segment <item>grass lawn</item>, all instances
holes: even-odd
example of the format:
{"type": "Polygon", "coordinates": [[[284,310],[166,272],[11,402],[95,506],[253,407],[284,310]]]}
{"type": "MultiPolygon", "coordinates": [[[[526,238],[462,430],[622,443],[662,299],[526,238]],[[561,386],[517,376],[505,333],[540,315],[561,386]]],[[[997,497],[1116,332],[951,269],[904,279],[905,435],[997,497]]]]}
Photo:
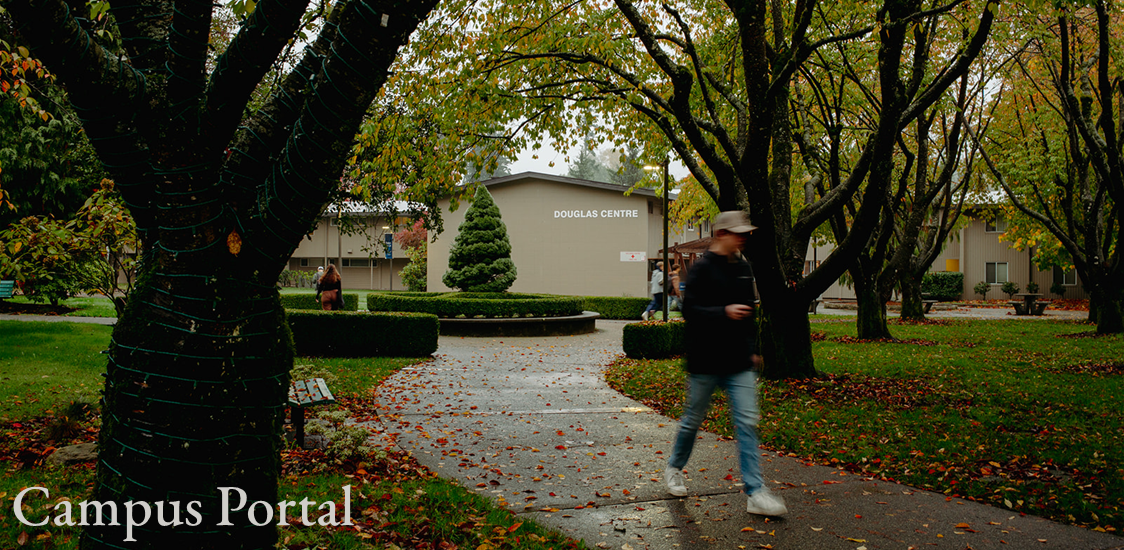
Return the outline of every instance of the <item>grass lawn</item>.
{"type": "MultiPolygon", "coordinates": [[[[335,460],[320,450],[306,451],[291,446],[283,451],[280,496],[288,500],[335,500],[342,507],[341,486],[351,484],[354,528],[304,527],[298,523],[281,529],[278,533],[285,548],[327,548],[338,549],[409,548],[445,542],[463,548],[523,549],[584,548],[580,543],[518,517],[454,483],[443,480],[397,449],[378,450],[348,460],[335,460]]],[[[22,488],[37,486],[50,490],[50,499],[36,501],[49,506],[63,498],[77,502],[89,498],[95,473],[93,463],[64,467],[49,466],[41,461],[54,447],[96,440],[99,422],[95,412],[66,424],[59,420],[72,400],[96,400],[106,359],[100,352],[108,346],[111,327],[73,323],[0,321],[0,436],[0,501],[9,505],[22,488]],[[59,426],[71,426],[65,434],[59,426]]],[[[338,403],[335,407],[351,416],[370,415],[370,390],[402,367],[419,362],[417,358],[374,358],[352,359],[297,358],[297,368],[327,376],[338,403]]],[[[9,512],[0,515],[0,548],[30,547],[41,548],[76,548],[80,527],[26,527],[9,512]]],[[[39,520],[45,512],[39,507],[25,509],[30,520],[39,520]]]]}
{"type": "MultiPolygon", "coordinates": [[[[948,321],[923,324],[892,324],[898,343],[856,341],[854,322],[814,324],[816,366],[825,376],[809,381],[763,381],[761,385],[762,418],[760,429],[763,445],[787,455],[1040,516],[1110,532],[1124,532],[1124,350],[1124,336],[1091,337],[1092,326],[1076,322],[948,321]]],[[[621,360],[605,373],[611,386],[675,419],[681,414],[684,397],[683,371],[678,360],[621,360]]],[[[734,436],[724,396],[718,396],[703,429],[730,437],[734,436]]]]}

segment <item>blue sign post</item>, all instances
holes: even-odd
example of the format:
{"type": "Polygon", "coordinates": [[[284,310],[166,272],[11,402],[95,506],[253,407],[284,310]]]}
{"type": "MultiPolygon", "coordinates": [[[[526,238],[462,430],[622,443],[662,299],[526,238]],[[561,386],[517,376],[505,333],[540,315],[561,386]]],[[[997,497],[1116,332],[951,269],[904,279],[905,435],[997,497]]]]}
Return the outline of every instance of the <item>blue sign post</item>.
{"type": "Polygon", "coordinates": [[[389,260],[393,259],[393,249],[392,251],[393,243],[393,234],[389,233],[385,233],[385,258],[389,260]]]}

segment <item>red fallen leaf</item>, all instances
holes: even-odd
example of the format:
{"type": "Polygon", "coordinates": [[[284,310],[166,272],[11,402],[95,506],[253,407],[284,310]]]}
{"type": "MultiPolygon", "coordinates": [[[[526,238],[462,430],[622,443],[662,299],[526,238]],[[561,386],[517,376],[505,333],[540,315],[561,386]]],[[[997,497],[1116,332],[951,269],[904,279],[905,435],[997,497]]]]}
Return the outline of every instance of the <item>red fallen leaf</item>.
{"type": "Polygon", "coordinates": [[[558,450],[565,450],[568,448],[564,445],[559,445],[555,447],[558,450]]]}
{"type": "Polygon", "coordinates": [[[840,484],[844,482],[836,481],[825,480],[824,482],[823,480],[823,484],[840,484]]]}
{"type": "Polygon", "coordinates": [[[560,430],[556,432],[558,436],[563,436],[565,435],[563,431],[560,430]]]}
{"type": "Polygon", "coordinates": [[[25,546],[28,542],[30,537],[26,531],[21,531],[17,538],[17,542],[19,546],[25,546]]]}
{"type": "Polygon", "coordinates": [[[854,517],[858,519],[861,519],[862,517],[862,515],[856,514],[854,517]]]}
{"type": "Polygon", "coordinates": [[[733,478],[732,474],[729,474],[723,479],[729,481],[733,480],[733,478]]]}
{"type": "Polygon", "coordinates": [[[524,523],[520,522],[513,525],[507,529],[508,533],[512,533],[520,528],[519,527],[524,523]]]}

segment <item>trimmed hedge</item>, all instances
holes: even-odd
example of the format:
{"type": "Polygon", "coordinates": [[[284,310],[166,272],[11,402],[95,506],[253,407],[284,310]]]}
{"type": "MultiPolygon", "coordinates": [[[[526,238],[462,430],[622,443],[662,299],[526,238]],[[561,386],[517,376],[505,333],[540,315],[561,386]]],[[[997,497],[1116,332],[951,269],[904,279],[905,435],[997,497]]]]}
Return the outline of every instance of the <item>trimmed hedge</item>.
{"type": "Polygon", "coordinates": [[[584,296],[583,301],[583,309],[600,313],[602,319],[622,319],[626,320],[639,319],[650,302],[650,298],[628,297],[584,296]]]}
{"type": "Polygon", "coordinates": [[[685,353],[685,322],[674,320],[666,323],[655,321],[628,324],[623,327],[622,346],[627,357],[632,358],[656,359],[666,358],[685,353]]]}
{"type": "Polygon", "coordinates": [[[369,311],[401,311],[431,313],[440,318],[455,318],[461,316],[468,318],[480,317],[491,318],[532,317],[550,317],[576,315],[582,313],[582,299],[574,297],[529,294],[452,292],[446,293],[385,292],[367,294],[367,307],[369,311]]]}
{"type": "Polygon", "coordinates": [[[439,328],[437,317],[429,314],[409,313],[362,313],[315,311],[287,311],[287,320],[292,331],[296,354],[303,356],[346,357],[418,357],[430,355],[437,349],[439,328]]]}
{"type": "Polygon", "coordinates": [[[961,296],[963,292],[964,278],[964,274],[960,272],[929,272],[924,275],[921,284],[921,291],[923,295],[928,295],[937,300],[942,301],[951,301],[958,300],[961,296]]]}
{"type": "MultiPolygon", "coordinates": [[[[316,300],[315,293],[302,293],[300,294],[281,294],[280,298],[282,307],[288,310],[321,310],[320,302],[316,300]]],[[[359,297],[358,293],[345,293],[343,294],[345,305],[344,309],[339,311],[358,311],[359,297]]]]}

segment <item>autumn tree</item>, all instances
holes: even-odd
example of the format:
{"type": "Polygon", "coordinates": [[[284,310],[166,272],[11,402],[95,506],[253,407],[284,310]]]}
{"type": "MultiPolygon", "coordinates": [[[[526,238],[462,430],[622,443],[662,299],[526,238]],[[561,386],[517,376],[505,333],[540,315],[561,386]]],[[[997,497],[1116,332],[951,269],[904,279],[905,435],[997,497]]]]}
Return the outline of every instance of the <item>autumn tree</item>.
{"type": "Polygon", "coordinates": [[[255,91],[302,25],[308,5],[305,0],[262,0],[254,4],[223,51],[209,59],[213,3],[148,1],[112,3],[107,14],[123,51],[110,51],[93,39],[85,17],[62,0],[3,0],[2,6],[14,20],[21,42],[65,85],[84,128],[135,220],[142,245],[139,276],[109,345],[97,475],[91,498],[100,501],[201,501],[202,522],[170,528],[152,522],[132,529],[137,541],[127,543],[124,525],[88,526],[81,543],[84,548],[121,547],[263,548],[276,543],[276,525],[254,526],[244,512],[232,515],[232,526],[220,526],[218,487],[240,487],[251,501],[277,502],[280,434],[293,355],[292,343],[276,288],[277,277],[337,186],[356,131],[403,43],[434,6],[436,0],[401,3],[347,0],[333,4],[316,38],[310,38],[300,58],[257,109],[247,109],[255,91]]]}
{"type": "Polygon", "coordinates": [[[759,229],[750,240],[749,251],[762,297],[763,341],[767,377],[813,376],[808,303],[841,276],[871,237],[883,208],[894,169],[893,152],[898,135],[967,71],[990,31],[995,3],[892,1],[881,3],[822,3],[815,0],[763,2],[693,0],[673,5],[615,0],[612,10],[595,3],[538,0],[497,8],[498,3],[453,1],[444,6],[454,15],[425,28],[425,41],[448,55],[435,77],[465,92],[448,91],[451,113],[471,109],[472,99],[486,95],[488,113],[502,112],[512,124],[524,124],[529,140],[567,147],[589,132],[621,144],[643,144],[646,151],[670,150],[721,210],[746,209],[759,229]],[[869,49],[873,68],[858,74],[880,105],[877,120],[862,128],[832,126],[804,131],[844,133],[843,141],[858,152],[842,179],[823,179],[823,187],[802,183],[792,106],[794,81],[802,71],[816,71],[811,61],[828,46],[869,49]],[[953,17],[967,30],[918,82],[902,68],[902,59],[912,54],[911,29],[933,17],[953,17]],[[846,237],[820,267],[806,277],[801,274],[811,235],[858,195],[862,200],[846,237]],[[792,200],[795,189],[809,191],[792,200]]]}
{"type": "Polygon", "coordinates": [[[1124,153],[1121,148],[1124,119],[1120,110],[1124,102],[1118,50],[1122,20],[1118,9],[1105,1],[1094,1],[1090,7],[1063,6],[1051,14],[1026,13],[1017,21],[1029,39],[1012,47],[1011,54],[1015,61],[995,102],[992,126],[982,137],[987,166],[1015,210],[1048,232],[1050,237],[1022,234],[1016,244],[1027,246],[1043,243],[1056,257],[1063,250],[1090,294],[1090,320],[1097,322],[1097,332],[1104,334],[1124,332],[1124,264],[1120,245],[1124,236],[1124,153]]]}

